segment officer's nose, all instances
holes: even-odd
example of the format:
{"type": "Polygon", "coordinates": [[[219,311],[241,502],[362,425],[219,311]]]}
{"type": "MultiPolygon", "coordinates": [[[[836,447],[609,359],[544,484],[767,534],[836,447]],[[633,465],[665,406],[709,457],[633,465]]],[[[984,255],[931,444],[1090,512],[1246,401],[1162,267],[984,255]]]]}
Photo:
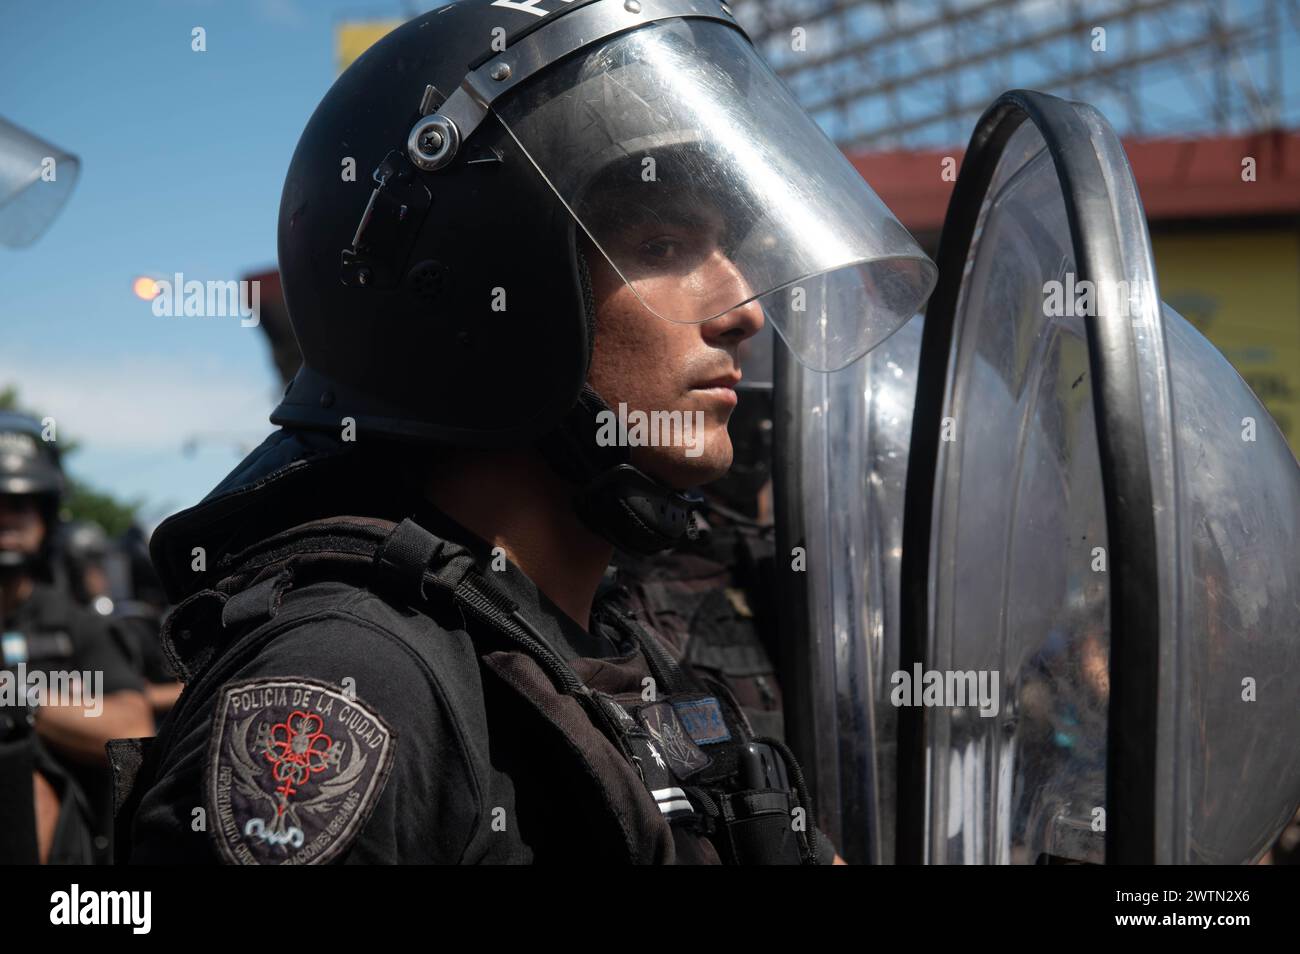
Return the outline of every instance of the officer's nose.
{"type": "Polygon", "coordinates": [[[758,300],[754,299],[754,291],[733,261],[718,249],[708,263],[710,270],[707,280],[719,293],[717,300],[725,302],[740,301],[746,302],[725,313],[702,323],[702,333],[709,342],[721,347],[738,347],[740,343],[758,333],[763,327],[765,320],[764,312],[758,300]]]}

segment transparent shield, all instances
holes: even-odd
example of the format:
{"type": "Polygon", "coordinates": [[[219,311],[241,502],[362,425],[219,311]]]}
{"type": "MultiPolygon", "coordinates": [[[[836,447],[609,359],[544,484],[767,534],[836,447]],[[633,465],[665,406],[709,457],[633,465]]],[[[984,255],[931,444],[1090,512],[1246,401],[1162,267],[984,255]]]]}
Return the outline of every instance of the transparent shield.
{"type": "Polygon", "coordinates": [[[1041,120],[1074,129],[1066,144],[1096,162],[1086,182],[1065,183],[1039,129],[1026,116],[999,151],[969,227],[943,381],[907,363],[910,325],[858,365],[832,376],[797,370],[778,388],[777,414],[798,437],[776,466],[791,478],[784,494],[796,541],[806,546],[808,702],[814,784],[826,829],[864,860],[892,861],[894,833],[931,863],[1106,862],[1108,773],[1135,761],[1107,748],[1112,711],[1127,712],[1118,673],[1113,694],[1110,664],[1134,629],[1116,625],[1123,591],[1115,580],[1112,548],[1129,543],[1153,624],[1154,657],[1128,689],[1154,687],[1150,723],[1116,727],[1118,735],[1150,733],[1152,801],[1130,800],[1124,839],[1111,828],[1117,859],[1146,837],[1160,863],[1242,863],[1265,852],[1300,803],[1300,757],[1292,739],[1300,712],[1300,465],[1258,400],[1220,353],[1159,299],[1145,219],[1120,142],[1094,109],[1040,97],[1041,120]],[[938,434],[933,496],[906,505],[930,513],[928,567],[900,584],[901,517],[910,443],[897,430],[911,420],[918,375],[927,394],[942,384],[942,403],[917,434],[938,434]],[[1120,483],[1124,460],[1103,473],[1102,434],[1116,447],[1140,447],[1136,473],[1150,476],[1150,509],[1114,505],[1121,522],[1110,525],[1105,490],[1120,483]],[[900,620],[914,618],[901,585],[926,586],[925,672],[900,672],[900,620]],[[923,760],[917,789],[903,794],[924,807],[924,831],[899,823],[898,776],[913,752],[923,760]],[[1113,356],[1092,354],[1093,340],[1126,348],[1134,383],[1095,394],[1094,367],[1118,381],[1113,356]],[[925,706],[920,744],[900,752],[901,705],[925,706]],[[1067,202],[1082,230],[1076,249],[1067,202]],[[1079,275],[1085,252],[1092,275],[1079,275]]]}
{"type": "Polygon", "coordinates": [[[819,798],[819,817],[844,857],[854,862],[893,863],[895,839],[897,710],[890,702],[890,675],[899,668],[900,580],[904,495],[923,317],[918,315],[857,363],[833,375],[793,368],[795,380],[786,391],[805,423],[791,452],[797,462],[809,608],[810,653],[815,657],[810,717],[817,739],[827,740],[825,755],[808,766],[819,798]]]}
{"type": "Polygon", "coordinates": [[[1184,549],[1185,601],[1179,627],[1182,689],[1176,696],[1177,732],[1169,757],[1174,861],[1189,863],[1227,864],[1255,860],[1266,850],[1300,805],[1300,751],[1294,736],[1300,725],[1300,468],[1279,430],[1247,385],[1211,343],[1167,305],[1164,320],[1170,351],[1174,414],[1180,463],[1179,537],[1184,549]]]}
{"type": "Polygon", "coordinates": [[[927,655],[931,669],[967,691],[965,703],[952,693],[928,713],[930,794],[928,859],[937,863],[1032,863],[1054,859],[1102,861],[1105,838],[1095,823],[1104,804],[1108,686],[1106,527],[1084,318],[1049,305],[1044,292],[1077,272],[1064,201],[1054,165],[1036,128],[1026,122],[1012,136],[989,188],[958,305],[937,480],[931,561],[932,642],[927,655]]]}
{"type": "Polygon", "coordinates": [[[1102,468],[1086,322],[1104,323],[1131,351],[1137,388],[1106,395],[1107,427],[1140,430],[1140,439],[1114,443],[1144,448],[1151,498],[1151,590],[1141,596],[1157,609],[1154,725],[1118,726],[1120,733],[1153,731],[1153,800],[1144,826],[1160,863],[1243,863],[1259,858],[1300,803],[1300,759],[1291,738],[1300,708],[1300,467],[1268,414],[1221,354],[1159,298],[1145,219],[1120,142],[1095,109],[1071,106],[1090,134],[1072,141],[1069,148],[1093,150],[1101,177],[1068,199],[1039,130],[1026,121],[1008,141],[983,202],[958,301],[940,448],[930,554],[930,664],[941,674],[998,674],[998,713],[945,701],[927,716],[928,800],[927,859],[943,863],[1105,862],[1108,723],[1112,716],[1109,660],[1119,632],[1111,625],[1111,547],[1128,526],[1108,526],[1102,468]],[[1088,283],[1081,276],[1064,203],[1094,203],[1100,194],[1109,203],[1079,218],[1097,231],[1088,283]]]}
{"type": "Polygon", "coordinates": [[[804,112],[739,31],[714,21],[679,19],[655,22],[596,44],[521,85],[493,108],[593,243],[652,313],[675,322],[696,323],[715,318],[755,299],[803,364],[832,371],[851,363],[902,325],[921,306],[934,284],[935,267],[844,156],[804,112]]]}

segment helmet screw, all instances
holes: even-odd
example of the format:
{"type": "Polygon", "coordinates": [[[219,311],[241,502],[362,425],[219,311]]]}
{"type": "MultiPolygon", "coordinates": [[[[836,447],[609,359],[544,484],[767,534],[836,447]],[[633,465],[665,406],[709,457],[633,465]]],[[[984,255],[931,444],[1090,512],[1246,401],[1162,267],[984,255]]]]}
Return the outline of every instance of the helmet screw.
{"type": "Polygon", "coordinates": [[[407,146],[408,156],[415,166],[426,171],[436,171],[444,167],[452,161],[460,147],[460,134],[453,121],[437,114],[423,118],[417,122],[408,135],[407,146]]]}
{"type": "Polygon", "coordinates": [[[624,7],[626,11],[631,13],[636,14],[641,12],[641,5],[639,0],[625,0],[624,7]]]}
{"type": "Polygon", "coordinates": [[[370,279],[371,274],[369,269],[363,267],[358,270],[357,277],[358,284],[363,286],[368,284],[370,279]]]}
{"type": "Polygon", "coordinates": [[[320,404],[322,408],[329,408],[333,406],[335,399],[334,393],[330,391],[324,391],[320,397],[320,404]]]}
{"type": "Polygon", "coordinates": [[[503,62],[495,65],[490,74],[492,79],[498,81],[504,81],[510,78],[512,74],[512,70],[509,64],[503,62]]]}

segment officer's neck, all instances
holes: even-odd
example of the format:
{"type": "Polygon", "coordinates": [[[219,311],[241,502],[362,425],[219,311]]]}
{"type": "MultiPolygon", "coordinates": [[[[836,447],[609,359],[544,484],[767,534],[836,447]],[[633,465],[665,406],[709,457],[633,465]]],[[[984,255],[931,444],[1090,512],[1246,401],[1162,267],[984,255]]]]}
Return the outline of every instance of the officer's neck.
{"type": "Polygon", "coordinates": [[[595,594],[614,552],[611,544],[588,529],[573,510],[574,487],[560,479],[534,450],[489,451],[461,449],[442,458],[427,477],[426,496],[440,510],[491,545],[502,547],[509,559],[525,573],[546,597],[586,631],[595,594]]]}

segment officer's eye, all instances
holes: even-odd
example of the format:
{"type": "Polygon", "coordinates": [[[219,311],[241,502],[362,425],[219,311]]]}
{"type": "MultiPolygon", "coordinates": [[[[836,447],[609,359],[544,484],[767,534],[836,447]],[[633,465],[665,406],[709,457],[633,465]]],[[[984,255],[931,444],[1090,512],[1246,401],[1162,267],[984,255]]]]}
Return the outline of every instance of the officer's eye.
{"type": "Polygon", "coordinates": [[[638,250],[644,260],[650,263],[665,264],[670,264],[680,260],[685,253],[686,243],[674,237],[664,236],[642,242],[638,250]]]}

